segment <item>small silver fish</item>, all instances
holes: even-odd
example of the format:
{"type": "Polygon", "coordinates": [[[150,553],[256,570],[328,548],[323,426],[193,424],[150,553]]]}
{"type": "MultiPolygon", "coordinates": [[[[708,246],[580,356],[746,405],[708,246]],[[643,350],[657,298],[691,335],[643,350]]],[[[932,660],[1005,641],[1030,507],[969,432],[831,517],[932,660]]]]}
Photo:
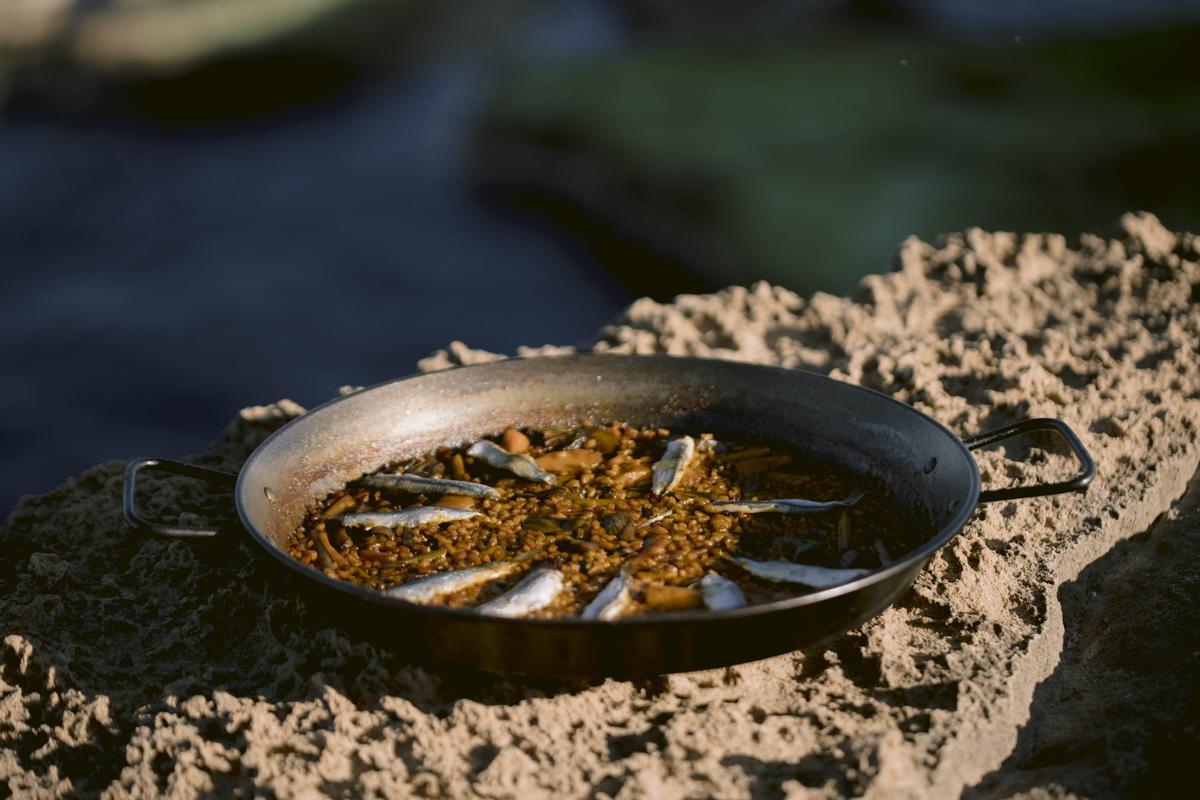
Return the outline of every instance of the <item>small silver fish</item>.
{"type": "Polygon", "coordinates": [[[384,593],[389,596],[417,603],[426,603],[439,597],[448,594],[509,575],[520,566],[520,560],[506,560],[485,565],[427,576],[389,589],[384,593]]]}
{"type": "Polygon", "coordinates": [[[394,489],[419,494],[455,495],[495,499],[499,499],[500,493],[492,487],[483,484],[466,481],[433,478],[404,473],[402,474],[378,474],[363,478],[362,483],[377,488],[394,489]]]}
{"type": "Polygon", "coordinates": [[[506,470],[524,479],[543,483],[549,485],[556,485],[556,479],[554,475],[540,468],[530,456],[523,454],[512,454],[487,439],[475,442],[467,451],[467,455],[478,458],[494,468],[506,470]]]}
{"type": "Polygon", "coordinates": [[[672,490],[679,484],[696,452],[695,440],[689,436],[683,436],[669,443],[662,458],[652,466],[652,494],[657,495],[662,495],[672,490]]]}
{"type": "Polygon", "coordinates": [[[668,510],[653,516],[637,525],[636,528],[645,528],[657,523],[669,517],[674,513],[673,510],[668,510]]]}
{"type": "Polygon", "coordinates": [[[705,509],[717,513],[745,513],[750,514],[763,513],[810,514],[843,509],[851,507],[861,500],[865,493],[861,491],[856,491],[844,499],[823,502],[800,499],[777,499],[757,501],[720,501],[709,504],[705,509]]]}
{"type": "Polygon", "coordinates": [[[730,560],[737,564],[754,576],[776,582],[801,584],[815,588],[826,588],[839,585],[867,575],[870,570],[862,569],[838,569],[807,565],[784,561],[757,561],[735,557],[730,560]]]}
{"type": "Polygon", "coordinates": [[[511,589],[498,597],[476,608],[479,613],[490,616],[509,617],[521,617],[545,607],[551,603],[562,589],[564,584],[562,573],[557,569],[550,567],[541,567],[533,570],[511,589]]]}
{"type": "Polygon", "coordinates": [[[748,604],[744,594],[734,582],[720,575],[710,572],[700,580],[699,585],[700,591],[706,607],[711,610],[717,611],[728,610],[743,607],[748,604]]]}
{"type": "Polygon", "coordinates": [[[630,591],[630,578],[628,569],[622,569],[581,612],[580,618],[586,620],[610,621],[619,617],[627,607],[631,598],[630,591]]]}
{"type": "Polygon", "coordinates": [[[343,525],[374,527],[375,526],[392,527],[414,527],[424,524],[437,524],[471,518],[481,513],[475,510],[444,507],[421,506],[397,511],[363,512],[347,514],[338,518],[343,525]]]}

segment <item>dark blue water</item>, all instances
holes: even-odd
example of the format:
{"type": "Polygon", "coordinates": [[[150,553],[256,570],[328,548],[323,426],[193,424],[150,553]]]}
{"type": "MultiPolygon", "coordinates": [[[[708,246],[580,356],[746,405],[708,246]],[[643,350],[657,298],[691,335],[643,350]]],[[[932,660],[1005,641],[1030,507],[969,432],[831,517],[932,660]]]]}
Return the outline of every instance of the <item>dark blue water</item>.
{"type": "MultiPolygon", "coordinates": [[[[307,406],[329,399],[342,384],[371,384],[414,371],[416,360],[452,340],[507,353],[519,345],[585,341],[631,297],[566,238],[542,224],[490,207],[475,197],[465,172],[471,123],[487,91],[487,64],[450,60],[398,81],[360,86],[331,103],[263,121],[196,128],[163,128],[115,114],[98,119],[0,121],[0,463],[0,514],[22,493],[42,491],[95,462],[141,454],[177,456],[203,448],[241,406],[289,397],[307,406]]],[[[575,15],[562,24],[534,26],[528,34],[549,47],[570,45],[575,15]]],[[[591,20],[584,28],[592,38],[605,29],[591,20]]]]}

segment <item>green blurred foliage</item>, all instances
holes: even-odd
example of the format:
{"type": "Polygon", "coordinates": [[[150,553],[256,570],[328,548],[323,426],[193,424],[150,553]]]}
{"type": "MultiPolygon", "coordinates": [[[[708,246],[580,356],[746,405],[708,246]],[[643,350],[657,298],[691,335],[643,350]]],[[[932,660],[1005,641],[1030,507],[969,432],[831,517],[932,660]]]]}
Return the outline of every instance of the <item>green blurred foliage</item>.
{"type": "Polygon", "coordinates": [[[538,198],[538,207],[569,220],[580,209],[621,241],[634,243],[714,285],[766,278],[802,290],[846,291],[863,275],[883,268],[898,242],[912,233],[924,237],[977,225],[989,229],[1077,231],[1107,229],[1123,211],[1146,208],[1176,227],[1195,227],[1200,205],[1200,29],[1182,28],[1097,40],[1030,45],[1014,41],[996,45],[946,40],[910,30],[834,27],[756,41],[659,44],[629,55],[518,72],[497,93],[480,133],[476,167],[483,184],[520,199],[538,198]]]}

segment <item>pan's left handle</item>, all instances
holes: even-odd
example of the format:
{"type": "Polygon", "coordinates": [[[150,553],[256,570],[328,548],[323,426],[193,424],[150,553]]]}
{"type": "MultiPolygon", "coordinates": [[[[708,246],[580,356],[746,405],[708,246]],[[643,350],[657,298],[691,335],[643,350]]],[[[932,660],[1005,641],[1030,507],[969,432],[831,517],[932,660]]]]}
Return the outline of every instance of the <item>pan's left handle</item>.
{"type": "Polygon", "coordinates": [[[155,458],[136,458],[128,464],[124,477],[123,514],[126,521],[136,529],[161,536],[173,538],[209,538],[222,532],[227,528],[215,526],[187,526],[150,521],[139,514],[136,505],[136,487],[138,475],[142,470],[150,469],[198,479],[232,489],[236,485],[237,474],[182,462],[155,458]]]}
{"type": "Polygon", "coordinates": [[[980,493],[979,503],[1084,491],[1096,476],[1096,467],[1092,457],[1077,435],[1061,420],[1050,418],[1036,418],[1019,422],[999,429],[963,439],[964,445],[970,450],[975,450],[1015,436],[1035,431],[1052,431],[1058,433],[1071,449],[1080,465],[1080,471],[1070,479],[1054,483],[987,490],[980,493]]]}

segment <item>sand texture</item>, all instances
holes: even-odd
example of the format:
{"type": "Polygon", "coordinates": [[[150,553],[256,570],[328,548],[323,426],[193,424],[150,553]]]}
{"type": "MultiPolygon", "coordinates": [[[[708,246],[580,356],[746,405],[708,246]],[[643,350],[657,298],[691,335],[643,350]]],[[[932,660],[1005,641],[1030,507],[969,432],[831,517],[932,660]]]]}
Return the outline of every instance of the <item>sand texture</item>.
{"type": "MultiPolygon", "coordinates": [[[[866,278],[853,300],[818,294],[809,300],[766,284],[661,304],[641,299],[600,334],[595,349],[706,355],[811,369],[882,390],[925,411],[965,435],[1030,416],[1062,417],[1086,439],[1101,473],[1087,494],[988,504],[921,574],[913,592],[875,620],[820,647],[728,669],[601,685],[513,680],[407,666],[400,657],[319,626],[294,590],[261,568],[253,548],[236,535],[205,542],[167,541],[131,533],[120,521],[121,461],[101,464],[44,496],[23,498],[0,533],[0,636],[0,777],[17,796],[126,796],[232,794],[460,797],[906,797],[1119,796],[1155,786],[1171,753],[1195,752],[1198,662],[1193,610],[1199,593],[1197,491],[1175,505],[1200,461],[1200,358],[1200,237],[1171,234],[1149,215],[1128,215],[1118,239],[969,232],[902,244],[892,273],[866,278]]],[[[985,486],[1064,477],[1071,463],[1054,444],[1040,440],[979,454],[985,486]]],[[[201,459],[233,470],[268,433],[303,409],[283,403],[244,410],[201,459]]],[[[149,512],[165,519],[218,513],[222,504],[199,485],[164,477],[151,485],[149,512]]],[[[429,369],[495,357],[457,344],[421,363],[429,369]]]]}

